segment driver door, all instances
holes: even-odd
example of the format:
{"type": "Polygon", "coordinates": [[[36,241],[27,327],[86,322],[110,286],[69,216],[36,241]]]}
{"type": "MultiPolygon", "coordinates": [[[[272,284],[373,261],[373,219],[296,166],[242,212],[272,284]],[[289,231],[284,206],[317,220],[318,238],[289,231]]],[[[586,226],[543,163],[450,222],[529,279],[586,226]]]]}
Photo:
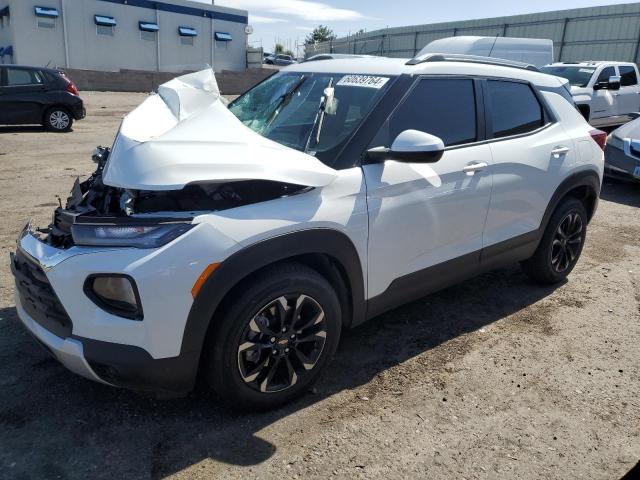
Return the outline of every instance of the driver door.
{"type": "MultiPolygon", "coordinates": [[[[591,105],[591,111],[590,120],[609,117],[616,115],[616,104],[617,92],[602,88],[604,89],[594,89],[591,105]]],[[[617,75],[615,68],[612,66],[605,66],[600,72],[595,80],[594,85],[604,82],[608,82],[610,77],[617,75]]]]}
{"type": "Polygon", "coordinates": [[[440,137],[445,145],[444,155],[436,163],[408,163],[389,159],[381,163],[363,165],[363,170],[366,182],[369,219],[368,267],[368,298],[398,290],[402,301],[419,297],[434,281],[440,286],[450,278],[478,268],[483,232],[489,204],[492,184],[490,169],[491,153],[489,146],[481,143],[484,127],[476,94],[481,86],[471,78],[440,77],[436,78],[419,78],[370,145],[390,147],[393,140],[400,132],[410,129],[422,131],[440,137]]]}

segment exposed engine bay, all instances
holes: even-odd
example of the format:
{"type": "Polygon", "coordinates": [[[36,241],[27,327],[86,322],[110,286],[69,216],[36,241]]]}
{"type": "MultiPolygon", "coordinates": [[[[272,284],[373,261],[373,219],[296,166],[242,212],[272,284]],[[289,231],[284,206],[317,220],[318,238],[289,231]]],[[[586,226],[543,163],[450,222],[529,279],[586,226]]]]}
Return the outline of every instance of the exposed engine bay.
{"type": "Polygon", "coordinates": [[[107,147],[98,147],[91,158],[97,165],[95,172],[87,179],[83,181],[76,179],[65,206],[60,205],[54,212],[53,223],[46,229],[40,230],[45,236],[46,243],[59,248],[68,248],[74,245],[71,233],[71,227],[74,223],[93,224],[123,224],[130,225],[180,220],[187,221],[198,215],[234,208],[287,196],[311,189],[311,187],[267,180],[251,180],[207,182],[188,184],[180,190],[167,190],[155,191],[126,189],[109,186],[103,183],[103,174],[111,150],[107,147]]]}

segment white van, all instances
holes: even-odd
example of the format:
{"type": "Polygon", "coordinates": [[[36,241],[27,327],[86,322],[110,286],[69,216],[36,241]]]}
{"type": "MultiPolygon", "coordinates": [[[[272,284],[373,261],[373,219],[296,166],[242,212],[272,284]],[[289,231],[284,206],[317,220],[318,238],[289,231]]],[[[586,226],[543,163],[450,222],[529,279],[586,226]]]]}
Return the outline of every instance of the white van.
{"type": "Polygon", "coordinates": [[[520,62],[540,67],[553,62],[553,42],[549,39],[539,39],[504,37],[462,36],[456,36],[436,40],[431,42],[422,49],[418,55],[430,53],[459,54],[498,58],[520,62]]]}

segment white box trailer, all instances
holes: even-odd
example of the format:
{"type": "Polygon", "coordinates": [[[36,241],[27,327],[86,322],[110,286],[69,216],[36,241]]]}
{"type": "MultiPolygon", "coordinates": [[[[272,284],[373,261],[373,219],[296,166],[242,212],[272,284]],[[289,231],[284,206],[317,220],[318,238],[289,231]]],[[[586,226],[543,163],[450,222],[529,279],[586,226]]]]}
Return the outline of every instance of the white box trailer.
{"type": "Polygon", "coordinates": [[[546,65],[553,62],[553,42],[549,39],[539,39],[504,37],[460,36],[437,39],[429,43],[419,52],[418,56],[428,53],[459,54],[498,58],[526,63],[539,67],[546,65]]]}

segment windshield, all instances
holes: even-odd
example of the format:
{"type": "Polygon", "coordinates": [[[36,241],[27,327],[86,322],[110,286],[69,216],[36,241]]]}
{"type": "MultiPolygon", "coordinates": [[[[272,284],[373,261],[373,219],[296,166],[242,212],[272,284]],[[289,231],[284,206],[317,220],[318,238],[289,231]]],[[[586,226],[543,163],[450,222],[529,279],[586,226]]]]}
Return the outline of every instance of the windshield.
{"type": "Polygon", "coordinates": [[[561,77],[567,79],[572,86],[582,87],[586,87],[596,69],[595,67],[567,66],[547,66],[540,69],[543,73],[545,73],[561,77]]]}
{"type": "Polygon", "coordinates": [[[313,155],[328,165],[332,165],[339,150],[359,125],[389,85],[389,77],[319,73],[286,73],[275,74],[229,104],[229,109],[248,127],[267,138],[292,148],[303,151],[308,144],[307,153],[313,155]],[[325,89],[331,86],[334,90],[331,108],[325,108],[325,89]],[[325,115],[319,115],[323,109],[325,115]]]}

